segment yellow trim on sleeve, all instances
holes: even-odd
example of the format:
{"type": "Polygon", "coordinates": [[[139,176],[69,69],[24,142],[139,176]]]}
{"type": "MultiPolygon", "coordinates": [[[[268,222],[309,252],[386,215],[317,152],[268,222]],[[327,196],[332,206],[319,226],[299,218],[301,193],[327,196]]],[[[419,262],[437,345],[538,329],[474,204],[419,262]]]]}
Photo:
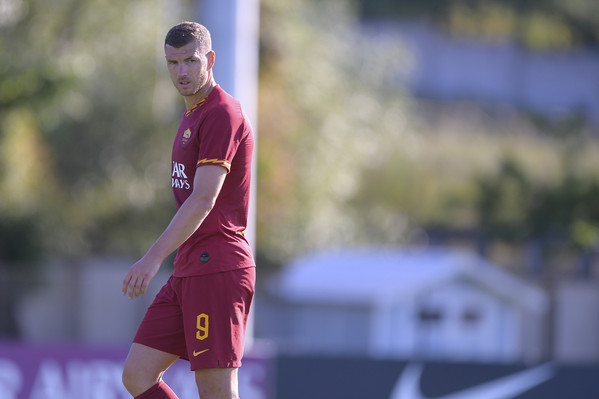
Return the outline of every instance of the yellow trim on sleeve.
{"type": "Polygon", "coordinates": [[[226,160],[212,159],[202,159],[197,162],[196,168],[197,167],[199,167],[205,164],[214,164],[219,165],[225,167],[229,172],[231,167],[231,166],[230,162],[226,160]]]}

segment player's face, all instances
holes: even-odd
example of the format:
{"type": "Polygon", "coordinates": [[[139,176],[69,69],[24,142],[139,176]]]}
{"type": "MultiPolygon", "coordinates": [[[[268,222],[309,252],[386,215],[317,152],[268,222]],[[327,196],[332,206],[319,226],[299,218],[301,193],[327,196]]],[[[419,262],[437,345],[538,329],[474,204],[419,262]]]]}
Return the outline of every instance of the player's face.
{"type": "Polygon", "coordinates": [[[214,63],[214,52],[211,51],[206,54],[202,53],[199,44],[194,41],[182,47],[178,48],[167,45],[165,47],[165,54],[170,76],[175,86],[181,95],[188,97],[199,96],[198,101],[205,96],[203,92],[210,85],[212,77],[211,70],[214,63]]]}

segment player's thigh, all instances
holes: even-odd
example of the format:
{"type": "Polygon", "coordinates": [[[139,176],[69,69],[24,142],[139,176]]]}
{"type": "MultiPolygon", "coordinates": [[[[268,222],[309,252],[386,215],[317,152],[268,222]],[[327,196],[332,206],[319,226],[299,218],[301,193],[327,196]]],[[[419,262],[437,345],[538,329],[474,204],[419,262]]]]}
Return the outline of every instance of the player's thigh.
{"type": "Polygon", "coordinates": [[[137,343],[133,343],[124,364],[123,375],[124,382],[137,386],[141,385],[144,386],[150,384],[147,388],[158,382],[164,373],[179,357],[179,356],[165,352],[137,343]]]}
{"type": "Polygon", "coordinates": [[[214,368],[210,369],[203,369],[195,370],[195,377],[201,399],[205,397],[209,399],[216,398],[220,399],[223,398],[238,398],[238,368],[214,368]]]}

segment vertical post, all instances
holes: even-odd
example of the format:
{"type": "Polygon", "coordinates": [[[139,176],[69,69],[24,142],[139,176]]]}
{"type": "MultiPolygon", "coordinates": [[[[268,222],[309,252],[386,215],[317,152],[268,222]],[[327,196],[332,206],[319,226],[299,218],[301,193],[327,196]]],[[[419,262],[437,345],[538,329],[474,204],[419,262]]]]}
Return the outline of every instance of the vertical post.
{"type": "MultiPolygon", "coordinates": [[[[198,0],[196,15],[196,20],[208,28],[212,35],[212,42],[216,57],[214,72],[216,82],[228,92],[240,101],[246,113],[252,124],[256,142],[254,151],[251,193],[249,208],[248,223],[245,235],[255,251],[256,221],[256,174],[258,137],[257,114],[259,47],[259,0],[198,0]]],[[[253,315],[250,314],[246,334],[246,347],[251,348],[253,341],[253,315]]]]}

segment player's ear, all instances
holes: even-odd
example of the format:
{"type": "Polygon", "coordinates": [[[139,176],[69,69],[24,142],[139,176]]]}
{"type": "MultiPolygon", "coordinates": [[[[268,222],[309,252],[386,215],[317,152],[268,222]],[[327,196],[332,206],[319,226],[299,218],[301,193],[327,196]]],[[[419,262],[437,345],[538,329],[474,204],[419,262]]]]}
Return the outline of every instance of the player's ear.
{"type": "Polygon", "coordinates": [[[215,60],[215,52],[212,50],[206,54],[206,55],[208,62],[208,69],[210,69],[214,66],[215,60]]]}

